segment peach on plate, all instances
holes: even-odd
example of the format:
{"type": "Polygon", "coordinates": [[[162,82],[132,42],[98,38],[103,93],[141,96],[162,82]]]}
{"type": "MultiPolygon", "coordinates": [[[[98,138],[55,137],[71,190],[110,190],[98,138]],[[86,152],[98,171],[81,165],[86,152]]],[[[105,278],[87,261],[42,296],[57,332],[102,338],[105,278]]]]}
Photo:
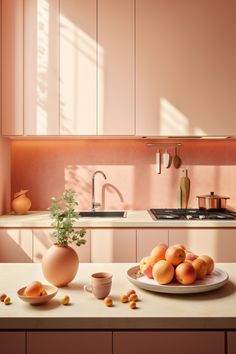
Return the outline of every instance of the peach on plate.
{"type": "Polygon", "coordinates": [[[184,245],[180,244],[176,244],[172,246],[175,247],[179,247],[183,249],[184,250],[186,250],[186,247],[184,245]]]}
{"type": "Polygon", "coordinates": [[[173,279],[174,275],[174,268],[172,264],[166,260],[160,260],[153,266],[153,270],[152,273],[153,277],[158,283],[162,285],[170,283],[173,279]]]}
{"type": "Polygon", "coordinates": [[[188,260],[192,261],[197,258],[199,257],[195,254],[191,252],[187,251],[186,253],[185,260],[188,260]]]}
{"type": "Polygon", "coordinates": [[[160,260],[164,260],[165,258],[165,254],[168,247],[167,245],[163,243],[159,243],[158,245],[153,248],[150,254],[151,257],[154,265],[156,263],[160,260]]]}
{"type": "Polygon", "coordinates": [[[171,246],[167,248],[165,255],[165,259],[169,262],[174,266],[176,266],[181,263],[184,262],[185,258],[185,252],[183,248],[174,246],[171,246]]]}
{"type": "Polygon", "coordinates": [[[152,274],[153,264],[154,266],[151,256],[146,256],[142,258],[139,265],[140,267],[141,272],[149,278],[153,278],[152,274]]]}
{"type": "Polygon", "coordinates": [[[193,267],[191,263],[187,262],[183,262],[178,265],[175,270],[175,277],[179,283],[183,284],[184,285],[190,285],[194,283],[196,279],[197,275],[195,268],[193,267]]]}
{"type": "Polygon", "coordinates": [[[210,256],[206,255],[203,255],[199,256],[199,258],[204,260],[207,264],[207,274],[211,274],[213,272],[214,268],[214,261],[210,256]]]}
{"type": "Polygon", "coordinates": [[[192,261],[192,265],[195,269],[197,273],[197,279],[202,279],[206,276],[207,272],[207,263],[202,259],[198,257],[198,258],[192,261]]]}

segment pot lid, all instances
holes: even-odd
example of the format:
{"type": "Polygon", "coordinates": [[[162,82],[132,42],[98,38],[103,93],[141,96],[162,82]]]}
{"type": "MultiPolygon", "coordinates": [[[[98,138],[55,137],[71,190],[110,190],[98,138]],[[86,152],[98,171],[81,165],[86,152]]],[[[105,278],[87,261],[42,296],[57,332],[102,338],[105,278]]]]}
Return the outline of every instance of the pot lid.
{"type": "Polygon", "coordinates": [[[230,199],[230,197],[224,196],[215,195],[214,192],[210,192],[210,194],[201,196],[197,196],[197,198],[201,198],[216,199],[230,199]]]}

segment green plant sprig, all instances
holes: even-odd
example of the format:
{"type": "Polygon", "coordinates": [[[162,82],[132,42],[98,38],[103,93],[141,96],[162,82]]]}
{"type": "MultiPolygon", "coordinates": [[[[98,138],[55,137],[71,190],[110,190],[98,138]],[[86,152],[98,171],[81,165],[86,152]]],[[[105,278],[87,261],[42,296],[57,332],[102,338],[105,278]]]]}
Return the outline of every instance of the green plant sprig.
{"type": "Polygon", "coordinates": [[[84,237],[87,231],[83,228],[79,230],[74,230],[73,226],[75,222],[79,219],[79,212],[75,209],[79,203],[75,199],[75,191],[71,189],[66,189],[63,194],[61,198],[51,197],[51,206],[48,208],[52,221],[51,225],[55,230],[50,234],[57,239],[57,244],[63,246],[68,245],[68,243],[74,243],[78,246],[82,245],[86,243],[84,237]]]}

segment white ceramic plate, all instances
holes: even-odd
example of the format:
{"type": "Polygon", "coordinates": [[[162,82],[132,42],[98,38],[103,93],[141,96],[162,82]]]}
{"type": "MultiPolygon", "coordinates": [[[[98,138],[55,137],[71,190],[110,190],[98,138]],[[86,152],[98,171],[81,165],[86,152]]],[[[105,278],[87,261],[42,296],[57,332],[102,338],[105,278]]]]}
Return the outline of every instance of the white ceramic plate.
{"type": "Polygon", "coordinates": [[[215,268],[212,274],[208,275],[202,280],[196,280],[194,284],[190,285],[181,285],[176,280],[166,285],[161,285],[157,283],[154,279],[151,279],[146,276],[141,274],[139,266],[131,267],[127,272],[127,276],[130,282],[140,288],[151,291],[164,293],[183,294],[198,293],[211,291],[220,287],[221,287],[228,281],[229,277],[227,273],[221,269],[215,268]]]}

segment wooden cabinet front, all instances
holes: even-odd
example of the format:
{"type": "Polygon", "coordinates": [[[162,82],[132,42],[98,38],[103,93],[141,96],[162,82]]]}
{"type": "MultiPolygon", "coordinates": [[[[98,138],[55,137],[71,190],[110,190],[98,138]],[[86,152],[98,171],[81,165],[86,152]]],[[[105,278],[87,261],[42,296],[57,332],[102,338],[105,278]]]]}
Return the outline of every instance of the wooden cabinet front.
{"type": "Polygon", "coordinates": [[[0,331],[0,335],[1,351],[2,354],[25,354],[25,347],[26,333],[24,332],[4,331],[0,331]]]}
{"type": "Polygon", "coordinates": [[[1,22],[2,26],[1,51],[2,61],[1,82],[2,88],[1,92],[2,96],[1,98],[2,112],[2,135],[23,135],[23,22],[24,16],[23,14],[24,0],[1,0],[1,22]]]}
{"type": "Polygon", "coordinates": [[[99,0],[98,3],[98,100],[98,135],[135,135],[135,111],[134,107],[135,87],[134,57],[135,51],[135,39],[134,35],[135,29],[135,23],[134,0],[99,0]]]}
{"type": "Polygon", "coordinates": [[[24,0],[24,135],[59,135],[59,35],[58,31],[59,25],[59,0],[37,1],[39,0],[24,0]]]}
{"type": "Polygon", "coordinates": [[[169,232],[169,241],[170,245],[181,243],[188,249],[197,255],[201,255],[206,254],[210,256],[217,262],[236,262],[235,244],[236,236],[236,229],[180,229],[176,230],[172,229],[169,232]]]}
{"type": "Polygon", "coordinates": [[[236,332],[234,331],[230,331],[228,332],[227,333],[227,354],[235,354],[236,352],[236,332]]]}
{"type": "Polygon", "coordinates": [[[107,230],[91,230],[91,262],[95,263],[124,262],[136,262],[136,229],[115,229],[107,230]]]}
{"type": "Polygon", "coordinates": [[[51,353],[60,354],[66,354],[64,353],[75,354],[81,353],[88,354],[112,354],[112,332],[105,332],[101,331],[97,332],[83,331],[75,331],[63,332],[50,331],[46,332],[27,332],[27,353],[32,354],[53,354],[51,353]]]}
{"type": "Polygon", "coordinates": [[[113,354],[151,354],[155,353],[168,354],[172,353],[179,354],[189,354],[190,352],[193,354],[207,354],[211,353],[218,354],[225,354],[224,347],[224,332],[198,331],[178,331],[180,332],[172,331],[158,331],[136,332],[132,331],[122,332],[113,332],[113,354]]]}
{"type": "Polygon", "coordinates": [[[236,71],[236,48],[235,44],[236,24],[234,16],[236,9],[235,1],[226,2],[220,1],[213,7],[212,0],[198,1],[192,1],[136,0],[136,7],[136,134],[151,136],[179,136],[234,135],[236,130],[236,110],[235,93],[236,71]]]}
{"type": "Polygon", "coordinates": [[[97,135],[97,98],[96,94],[97,90],[97,34],[96,29],[97,25],[96,14],[96,0],[61,0],[60,3],[60,135],[97,135]]]}

